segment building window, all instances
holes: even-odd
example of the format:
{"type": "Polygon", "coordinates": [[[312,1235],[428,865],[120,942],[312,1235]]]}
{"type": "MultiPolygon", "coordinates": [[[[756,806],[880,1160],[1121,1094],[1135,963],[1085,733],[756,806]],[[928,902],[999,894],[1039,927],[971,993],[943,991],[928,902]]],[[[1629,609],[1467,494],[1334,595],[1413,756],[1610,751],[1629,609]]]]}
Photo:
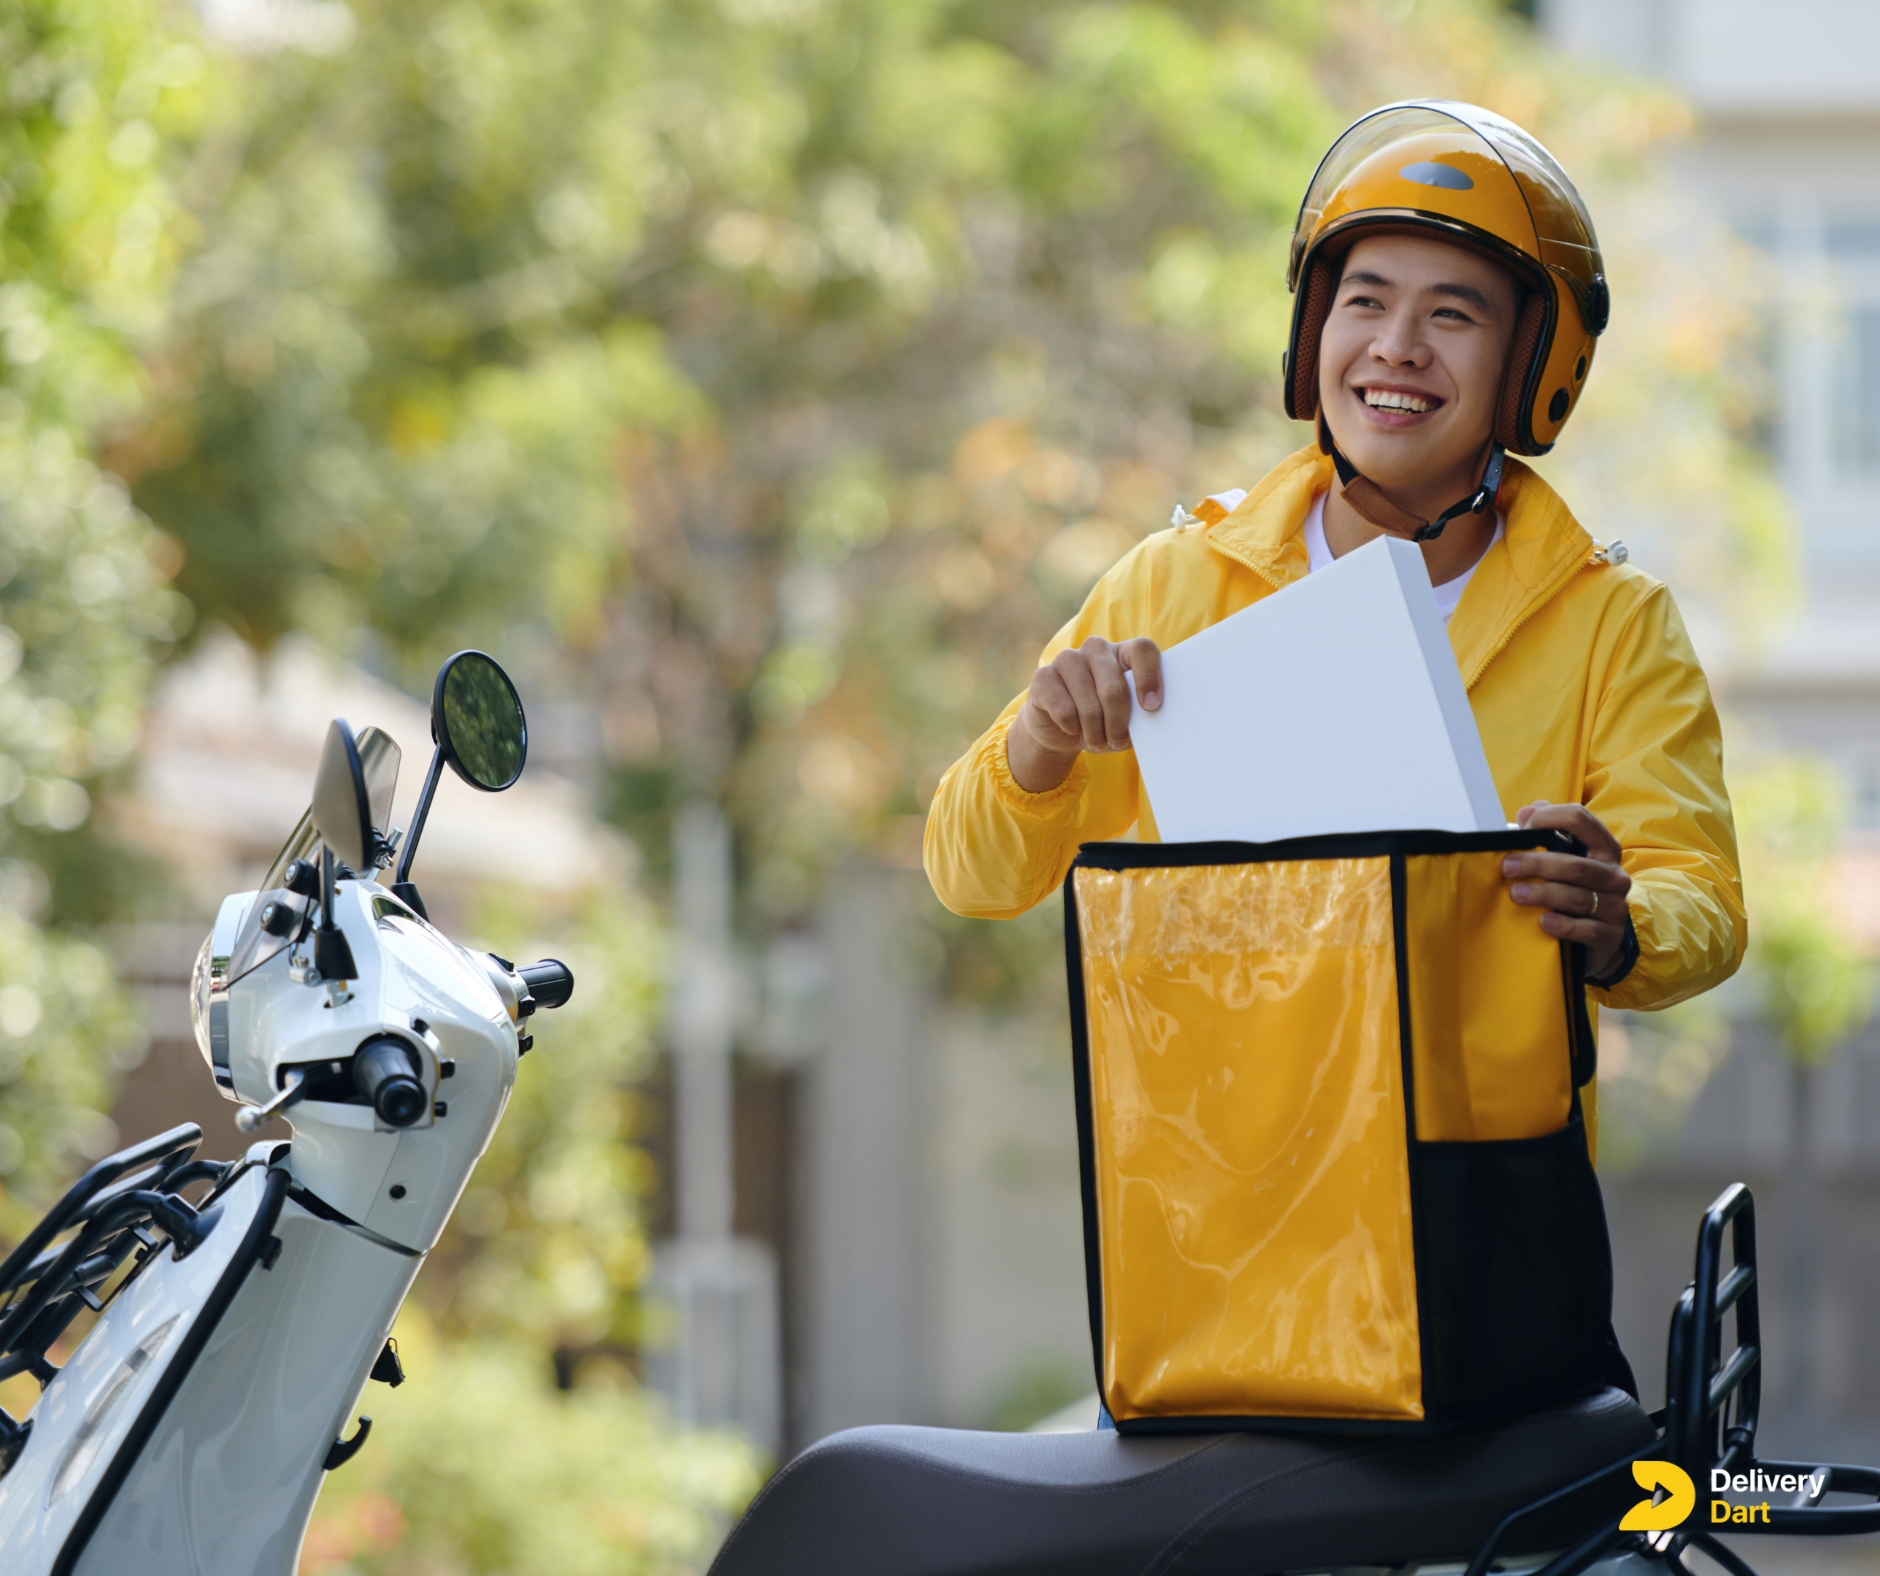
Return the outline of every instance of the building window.
{"type": "Polygon", "coordinates": [[[1834,288],[1842,303],[1839,330],[1831,349],[1830,459],[1835,470],[1852,479],[1869,477],[1880,468],[1880,219],[1831,219],[1823,226],[1822,241],[1834,288]]]}
{"type": "Polygon", "coordinates": [[[1845,312],[1841,334],[1834,350],[1835,374],[1832,409],[1833,459],[1838,470],[1864,472],[1880,467],[1880,306],[1862,305],[1845,312]]]}
{"type": "Polygon", "coordinates": [[[1853,772],[1851,822],[1855,830],[1866,832],[1880,830],[1880,761],[1866,760],[1856,764],[1853,772]]]}

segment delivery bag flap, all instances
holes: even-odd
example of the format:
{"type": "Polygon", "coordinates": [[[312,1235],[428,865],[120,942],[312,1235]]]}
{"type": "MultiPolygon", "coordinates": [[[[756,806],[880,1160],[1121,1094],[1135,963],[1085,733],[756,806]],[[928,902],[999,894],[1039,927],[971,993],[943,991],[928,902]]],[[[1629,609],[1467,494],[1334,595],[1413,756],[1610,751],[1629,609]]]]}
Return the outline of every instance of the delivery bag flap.
{"type": "Polygon", "coordinates": [[[1277,843],[1085,844],[1064,886],[1091,1327],[1101,1399],[1123,1432],[1246,1426],[1419,1433],[1503,1416],[1599,1388],[1612,1376],[1610,1247],[1578,1094],[1593,1071],[1594,1050],[1578,948],[1551,941],[1507,895],[1500,863],[1510,849],[1578,846],[1557,832],[1367,833],[1277,843]]]}

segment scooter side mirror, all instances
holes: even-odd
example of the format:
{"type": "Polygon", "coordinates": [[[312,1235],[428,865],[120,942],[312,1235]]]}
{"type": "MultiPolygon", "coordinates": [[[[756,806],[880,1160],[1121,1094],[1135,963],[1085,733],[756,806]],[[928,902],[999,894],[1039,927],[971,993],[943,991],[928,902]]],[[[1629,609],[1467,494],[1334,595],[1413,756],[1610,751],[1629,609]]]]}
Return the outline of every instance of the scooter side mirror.
{"type": "Polygon", "coordinates": [[[504,670],[488,654],[467,649],[450,657],[439,670],[432,697],[432,731],[436,748],[400,854],[392,891],[422,916],[426,911],[415,886],[408,877],[445,762],[466,784],[485,792],[501,792],[516,783],[526,763],[528,740],[526,719],[519,695],[504,670]]]}
{"type": "Polygon", "coordinates": [[[354,733],[344,719],[334,719],[329,728],[313,787],[310,810],[312,826],[338,861],[356,872],[369,871],[378,840],[373,823],[371,797],[354,733]]]}
{"type": "Polygon", "coordinates": [[[433,737],[444,758],[463,781],[484,792],[501,792],[516,783],[526,761],[528,738],[526,720],[518,694],[502,667],[484,653],[468,649],[451,657],[440,670],[434,690],[432,713],[433,737]]]}

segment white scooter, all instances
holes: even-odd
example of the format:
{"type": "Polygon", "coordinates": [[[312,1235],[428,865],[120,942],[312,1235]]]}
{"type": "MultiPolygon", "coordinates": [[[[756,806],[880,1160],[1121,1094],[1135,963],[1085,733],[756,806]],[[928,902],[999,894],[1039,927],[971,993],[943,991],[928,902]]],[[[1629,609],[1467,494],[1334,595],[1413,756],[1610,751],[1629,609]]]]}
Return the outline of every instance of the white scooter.
{"type": "Polygon", "coordinates": [[[256,1142],[239,1163],[194,1161],[201,1129],[183,1126],[95,1164],[0,1267],[0,1379],[30,1372],[43,1391],[23,1422],[0,1412],[0,1570],[16,1576],[292,1576],[321,1479],[364,1444],[370,1419],[346,1427],[368,1378],[396,1385],[404,1378],[387,1332],[503,1114],[535,1010],[567,1001],[573,975],[554,959],[522,967],[459,947],[430,924],[409,869],[444,764],[485,792],[513,785],[526,760],[527,724],[513,685],[490,657],[465,651],[443,665],[433,695],[434,757],[389,890],[377,880],[401,841],[388,824],[401,751],[386,734],[331,724],[307,813],[258,890],[226,898],[195,968],[192,1003],[201,1050],[244,1132],[288,1115],[293,1140],[256,1142]],[[97,1318],[60,1368],[48,1354],[86,1309],[97,1318]]]}

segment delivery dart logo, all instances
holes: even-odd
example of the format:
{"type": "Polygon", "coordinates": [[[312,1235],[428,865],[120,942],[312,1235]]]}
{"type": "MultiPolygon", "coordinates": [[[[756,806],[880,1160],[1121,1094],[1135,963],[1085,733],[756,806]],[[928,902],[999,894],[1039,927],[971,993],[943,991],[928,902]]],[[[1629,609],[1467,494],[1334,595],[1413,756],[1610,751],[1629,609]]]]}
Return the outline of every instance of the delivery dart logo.
{"type": "Polygon", "coordinates": [[[1696,1486],[1689,1474],[1672,1462],[1643,1460],[1632,1463],[1633,1476],[1640,1486],[1651,1493],[1662,1487],[1669,1496],[1661,1502],[1648,1498],[1633,1506],[1620,1521],[1620,1531],[1664,1531],[1680,1526],[1696,1507],[1696,1486]]]}

